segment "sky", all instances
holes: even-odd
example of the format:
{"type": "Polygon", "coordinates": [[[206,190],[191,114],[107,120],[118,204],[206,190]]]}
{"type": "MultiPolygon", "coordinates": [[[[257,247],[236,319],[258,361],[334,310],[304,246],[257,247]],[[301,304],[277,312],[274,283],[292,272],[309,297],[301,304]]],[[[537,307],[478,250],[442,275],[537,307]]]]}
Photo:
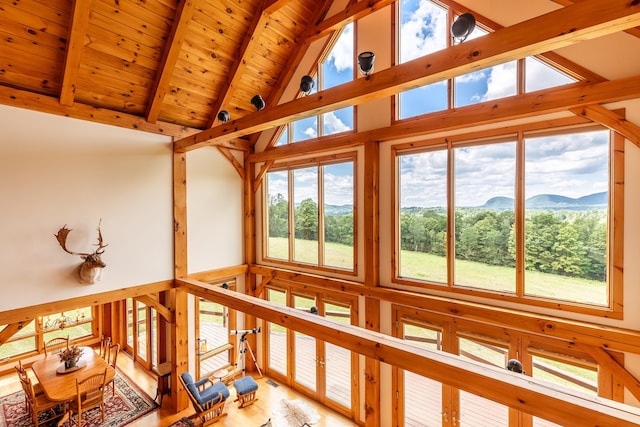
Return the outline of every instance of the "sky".
{"type": "MultiPolygon", "coordinates": [[[[515,144],[500,144],[494,147],[459,149],[456,154],[457,186],[461,192],[456,198],[458,205],[471,206],[481,205],[493,195],[513,196],[514,182],[504,176],[514,177],[515,144]]],[[[601,148],[596,159],[589,159],[589,146],[594,143],[590,137],[581,137],[579,143],[582,149],[560,137],[554,144],[567,146],[569,151],[555,159],[529,165],[530,175],[528,179],[527,196],[552,193],[575,197],[607,190],[602,184],[592,184],[595,176],[602,176],[602,171],[590,173],[585,169],[607,166],[601,148]],[[562,179],[550,180],[550,176],[562,179]],[[561,183],[572,183],[566,187],[561,183]],[[571,159],[581,159],[575,163],[571,159]]],[[[449,33],[446,11],[427,0],[402,0],[401,11],[399,62],[405,62],[446,48],[449,33]]],[[[434,155],[403,157],[402,170],[404,187],[402,198],[402,206],[435,206],[446,193],[441,185],[447,160],[434,155]]],[[[455,78],[454,84],[454,107],[460,107],[516,94],[517,64],[513,61],[455,78]]],[[[317,80],[313,91],[329,88],[354,80],[353,24],[349,24],[344,30],[322,66],[323,87],[318,88],[317,80]]],[[[406,92],[400,96],[400,119],[442,110],[448,107],[446,82],[441,82],[406,92]]],[[[573,80],[535,59],[526,58],[526,90],[531,91],[569,83],[573,80]]],[[[353,129],[353,108],[348,108],[325,114],[322,133],[326,135],[353,129]]],[[[318,119],[314,117],[295,122],[293,128],[294,142],[318,137],[318,119]]],[[[327,178],[331,181],[329,188],[336,193],[336,204],[351,204],[353,195],[338,197],[345,193],[340,185],[353,185],[337,167],[327,178]]],[[[308,181],[300,175],[299,194],[309,196],[315,191],[311,188],[304,189],[302,183],[308,181]]],[[[477,27],[467,40],[483,37],[487,33],[477,27]]],[[[542,141],[537,145],[547,147],[552,142],[542,141]]],[[[607,133],[599,139],[607,139],[607,133]]],[[[285,186],[281,194],[287,194],[285,186]]]]}

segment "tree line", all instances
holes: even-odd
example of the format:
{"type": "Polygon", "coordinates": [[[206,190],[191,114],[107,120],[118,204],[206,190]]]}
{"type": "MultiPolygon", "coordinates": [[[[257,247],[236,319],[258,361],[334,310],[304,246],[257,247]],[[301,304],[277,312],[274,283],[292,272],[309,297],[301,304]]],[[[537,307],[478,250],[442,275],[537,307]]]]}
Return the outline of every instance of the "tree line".
{"type": "MultiPolygon", "coordinates": [[[[525,266],[527,270],[601,281],[606,281],[606,242],[607,230],[606,211],[593,209],[588,211],[529,211],[525,220],[525,266]]],[[[510,210],[492,210],[476,208],[462,208],[455,211],[455,248],[456,258],[498,266],[515,267],[515,243],[514,212],[510,210]]],[[[402,250],[426,253],[446,257],[447,216],[443,208],[428,209],[424,208],[402,213],[400,217],[400,244],[402,250]]],[[[295,224],[295,239],[318,240],[318,205],[311,199],[305,199],[296,207],[294,212],[295,224]]],[[[346,214],[325,215],[324,220],[325,241],[353,246],[353,212],[346,214]]],[[[289,203],[280,193],[269,199],[269,237],[289,237],[289,203]]]]}

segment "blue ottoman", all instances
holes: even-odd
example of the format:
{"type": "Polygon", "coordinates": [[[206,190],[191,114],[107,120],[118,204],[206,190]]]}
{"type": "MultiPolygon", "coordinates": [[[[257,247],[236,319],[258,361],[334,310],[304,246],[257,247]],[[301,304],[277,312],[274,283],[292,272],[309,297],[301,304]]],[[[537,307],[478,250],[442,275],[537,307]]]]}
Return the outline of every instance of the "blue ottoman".
{"type": "Polygon", "coordinates": [[[258,385],[254,379],[250,376],[245,376],[233,382],[233,385],[237,393],[237,397],[235,401],[239,401],[239,408],[242,408],[254,402],[256,399],[255,395],[258,388],[258,385]]]}

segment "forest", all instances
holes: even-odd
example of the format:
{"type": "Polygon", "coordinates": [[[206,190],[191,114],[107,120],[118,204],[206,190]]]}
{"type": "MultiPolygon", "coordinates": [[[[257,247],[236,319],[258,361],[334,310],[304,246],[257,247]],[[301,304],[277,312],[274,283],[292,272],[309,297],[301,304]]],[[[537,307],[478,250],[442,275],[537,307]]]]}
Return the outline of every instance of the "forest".
{"type": "MultiPolygon", "coordinates": [[[[607,219],[607,209],[569,210],[546,210],[528,209],[525,214],[525,267],[528,270],[599,281],[606,281],[607,219]]],[[[498,210],[482,208],[457,208],[455,214],[455,249],[456,259],[474,261],[491,265],[511,267],[515,265],[516,244],[514,210],[498,210]]],[[[446,256],[447,215],[444,208],[413,208],[400,213],[400,245],[403,250],[446,256]]],[[[327,208],[323,219],[325,241],[349,245],[353,245],[353,211],[340,212],[333,210],[329,214],[327,208]]],[[[295,239],[318,240],[318,204],[311,199],[305,199],[294,209],[295,239]]],[[[270,200],[269,211],[269,237],[288,237],[288,202],[279,194],[270,200]]]]}

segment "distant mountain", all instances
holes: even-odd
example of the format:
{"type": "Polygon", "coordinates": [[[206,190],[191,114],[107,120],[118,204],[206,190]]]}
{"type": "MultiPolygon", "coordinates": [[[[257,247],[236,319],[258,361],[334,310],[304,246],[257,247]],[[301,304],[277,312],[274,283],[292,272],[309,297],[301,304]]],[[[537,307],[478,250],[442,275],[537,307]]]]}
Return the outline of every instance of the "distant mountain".
{"type": "MultiPolygon", "coordinates": [[[[526,200],[526,209],[536,209],[559,210],[565,209],[570,210],[581,210],[597,208],[606,208],[608,200],[608,192],[600,192],[578,198],[573,198],[557,195],[545,194],[534,196],[526,200]]],[[[477,208],[497,210],[513,209],[514,205],[514,199],[506,197],[495,197],[490,199],[483,205],[477,208]]]]}
{"type": "Polygon", "coordinates": [[[335,205],[325,204],[325,214],[328,215],[343,215],[352,213],[354,207],[350,204],[346,205],[335,205]]]}

